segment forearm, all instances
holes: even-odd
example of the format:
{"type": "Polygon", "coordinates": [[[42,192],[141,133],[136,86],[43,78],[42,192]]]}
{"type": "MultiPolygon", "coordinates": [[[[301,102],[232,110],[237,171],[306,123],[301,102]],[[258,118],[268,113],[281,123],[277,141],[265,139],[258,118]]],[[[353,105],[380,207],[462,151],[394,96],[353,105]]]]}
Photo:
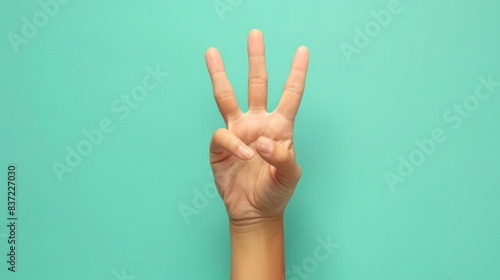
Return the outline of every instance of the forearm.
{"type": "Polygon", "coordinates": [[[231,250],[232,250],[231,261],[231,280],[253,280],[257,279],[262,280],[285,280],[284,251],[284,230],[283,215],[274,219],[253,225],[235,225],[230,222],[231,250]]]}

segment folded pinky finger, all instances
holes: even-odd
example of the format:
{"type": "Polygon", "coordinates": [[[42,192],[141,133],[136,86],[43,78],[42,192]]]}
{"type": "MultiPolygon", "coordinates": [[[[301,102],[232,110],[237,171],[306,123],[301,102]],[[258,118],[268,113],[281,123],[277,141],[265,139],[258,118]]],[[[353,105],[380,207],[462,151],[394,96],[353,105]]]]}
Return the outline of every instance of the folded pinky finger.
{"type": "Polygon", "coordinates": [[[297,164],[295,156],[291,149],[290,149],[284,145],[269,138],[261,136],[257,142],[257,151],[259,154],[266,162],[275,167],[277,180],[282,184],[287,187],[293,188],[297,183],[301,176],[302,171],[299,165],[297,164]]]}

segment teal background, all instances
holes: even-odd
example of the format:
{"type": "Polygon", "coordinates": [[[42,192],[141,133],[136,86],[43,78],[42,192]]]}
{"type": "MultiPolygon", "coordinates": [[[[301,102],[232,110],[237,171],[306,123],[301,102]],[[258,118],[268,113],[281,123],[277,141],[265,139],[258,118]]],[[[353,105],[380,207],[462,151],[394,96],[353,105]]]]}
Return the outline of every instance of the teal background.
{"type": "Polygon", "coordinates": [[[286,263],[288,269],[313,256],[319,238],[329,237],[340,246],[306,276],[310,279],[418,279],[435,280],[500,279],[500,145],[500,87],[455,130],[442,114],[474,93],[480,75],[500,82],[499,1],[444,1],[401,0],[402,12],[392,16],[391,22],[348,62],[340,47],[343,42],[353,44],[356,26],[362,28],[373,18],[369,11],[386,9],[389,0],[325,1],[243,1],[219,16],[211,1],[69,1],[16,53],[8,38],[10,31],[20,35],[24,16],[30,18],[41,9],[38,1],[2,1],[0,7],[0,157],[0,221],[0,279],[100,279],[104,280],[209,279],[228,279],[230,260],[229,236],[224,205],[218,197],[207,197],[187,220],[178,207],[195,207],[196,192],[213,186],[208,157],[208,143],[214,130],[224,125],[212,96],[211,86],[204,59],[204,51],[213,45],[220,50],[241,107],[246,110],[247,33],[255,27],[264,32],[269,76],[269,108],[276,107],[296,47],[308,45],[311,57],[307,85],[295,126],[296,151],[304,174],[286,211],[286,263]],[[384,176],[385,172],[398,172],[399,156],[407,157],[416,148],[415,139],[429,138],[435,128],[442,128],[448,137],[413,173],[391,189],[384,176]],[[109,118],[115,127],[61,182],[52,168],[53,162],[64,163],[68,145],[74,148],[84,137],[81,130],[96,129],[103,118],[109,118]],[[7,271],[6,185],[8,164],[17,165],[17,273],[7,271]],[[158,66],[170,75],[122,120],[110,105],[140,83],[148,73],[146,68],[158,66]]]}

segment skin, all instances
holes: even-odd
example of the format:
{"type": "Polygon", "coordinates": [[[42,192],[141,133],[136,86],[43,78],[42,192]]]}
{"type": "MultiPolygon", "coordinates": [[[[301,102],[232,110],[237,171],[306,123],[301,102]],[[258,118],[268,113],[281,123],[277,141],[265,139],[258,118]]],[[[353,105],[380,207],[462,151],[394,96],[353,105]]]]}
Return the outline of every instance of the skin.
{"type": "Polygon", "coordinates": [[[248,110],[245,114],[240,109],[233,89],[228,79],[219,50],[210,47],[205,54],[207,66],[212,82],[215,101],[227,127],[215,130],[210,143],[209,158],[217,187],[226,207],[229,219],[232,252],[231,263],[231,280],[260,279],[285,279],[283,235],[283,220],[285,208],[292,195],[301,176],[301,169],[296,160],[293,142],[294,122],[304,90],[309,58],[308,48],[302,46],[298,48],[293,59],[292,66],[279,103],[274,111],[268,113],[267,104],[267,95],[268,77],[266,68],[264,39],[261,31],[254,29],[248,33],[248,54],[249,62],[248,85],[248,110]]]}

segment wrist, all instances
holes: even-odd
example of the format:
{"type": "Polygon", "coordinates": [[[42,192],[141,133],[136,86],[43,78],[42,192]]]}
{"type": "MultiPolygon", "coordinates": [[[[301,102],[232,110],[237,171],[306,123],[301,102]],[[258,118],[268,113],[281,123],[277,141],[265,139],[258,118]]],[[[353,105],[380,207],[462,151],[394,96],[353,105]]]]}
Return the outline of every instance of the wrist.
{"type": "Polygon", "coordinates": [[[284,251],[284,228],[283,215],[268,218],[260,219],[251,223],[230,223],[230,232],[232,253],[231,276],[231,280],[245,280],[249,279],[270,280],[285,280],[284,251]]]}
{"type": "Polygon", "coordinates": [[[274,216],[257,218],[252,219],[241,220],[237,220],[229,219],[230,234],[245,235],[261,233],[270,232],[278,230],[283,227],[284,223],[284,213],[279,214],[274,216]]]}

